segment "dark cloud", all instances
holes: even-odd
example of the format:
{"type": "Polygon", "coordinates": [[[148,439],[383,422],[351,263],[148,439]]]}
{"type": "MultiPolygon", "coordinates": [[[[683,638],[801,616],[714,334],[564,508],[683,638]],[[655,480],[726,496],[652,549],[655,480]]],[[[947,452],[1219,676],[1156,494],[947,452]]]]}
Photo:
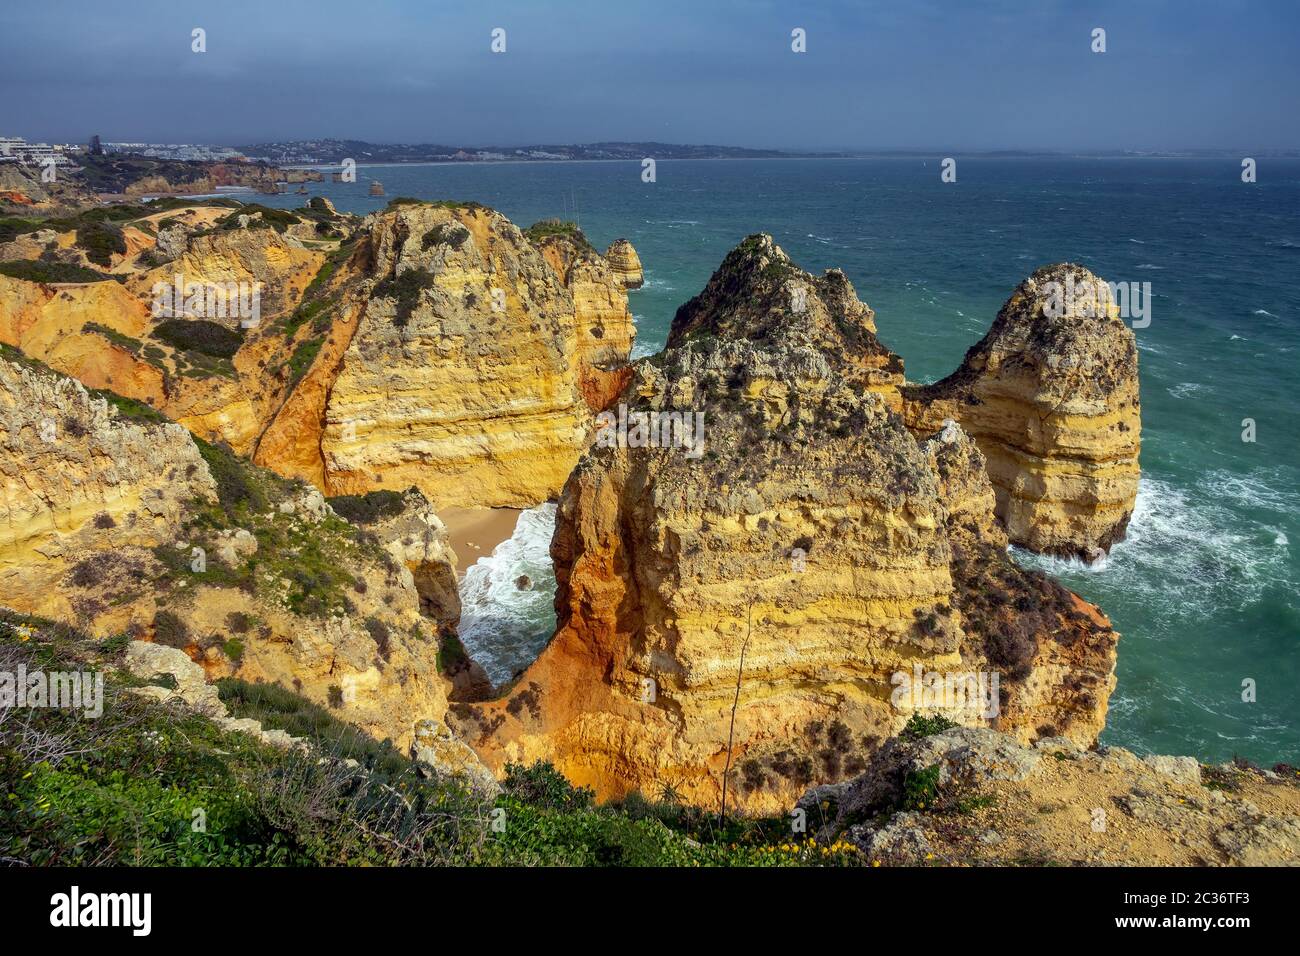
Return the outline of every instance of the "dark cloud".
{"type": "Polygon", "coordinates": [[[0,13],[0,131],[39,139],[80,140],[97,131],[107,140],[227,142],[331,136],[376,140],[496,144],[651,139],[808,149],[912,146],[1090,148],[1299,147],[1300,69],[1294,56],[1300,7],[1290,1],[1189,4],[1170,0],[1076,3],[1059,0],[916,0],[879,5],[649,0],[545,2],[156,2],[111,4],[73,1],[7,6],[0,13]],[[795,25],[808,30],[808,54],[791,54],[788,35],[795,25]],[[1107,29],[1108,52],[1098,55],[1088,49],[1094,26],[1107,29]],[[490,30],[507,29],[508,52],[490,53],[490,30]],[[190,53],[190,30],[206,29],[208,53],[190,53]]]}

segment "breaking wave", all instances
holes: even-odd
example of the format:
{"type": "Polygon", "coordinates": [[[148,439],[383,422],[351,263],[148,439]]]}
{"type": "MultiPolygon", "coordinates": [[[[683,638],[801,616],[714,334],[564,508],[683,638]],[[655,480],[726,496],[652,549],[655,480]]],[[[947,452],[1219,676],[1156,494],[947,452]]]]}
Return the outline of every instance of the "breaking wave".
{"type": "Polygon", "coordinates": [[[481,558],[467,570],[460,586],[462,613],[459,634],[469,654],[483,666],[494,686],[502,684],[533,661],[553,634],[556,619],[554,611],[555,578],[549,552],[556,519],[556,504],[546,503],[521,513],[512,537],[498,545],[490,556],[481,558]],[[521,589],[517,584],[521,576],[528,576],[531,586],[521,589]]]}

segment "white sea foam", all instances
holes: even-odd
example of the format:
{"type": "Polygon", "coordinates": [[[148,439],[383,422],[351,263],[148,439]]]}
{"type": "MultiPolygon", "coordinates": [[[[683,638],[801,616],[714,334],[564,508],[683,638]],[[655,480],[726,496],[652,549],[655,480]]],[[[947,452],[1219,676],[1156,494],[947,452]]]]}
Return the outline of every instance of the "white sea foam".
{"type": "Polygon", "coordinates": [[[1200,383],[1188,382],[1183,382],[1167,389],[1168,393],[1173,397],[1179,399],[1187,398],[1204,391],[1213,390],[1209,387],[1200,383]]]}
{"type": "Polygon", "coordinates": [[[481,558],[467,570],[460,585],[462,612],[459,634],[469,654],[484,667],[495,686],[507,680],[534,660],[554,631],[555,621],[554,607],[555,580],[549,550],[556,519],[556,506],[549,502],[521,513],[512,537],[498,545],[490,556],[481,558]],[[531,581],[531,587],[521,590],[516,583],[525,574],[531,581]]]}
{"type": "MultiPolygon", "coordinates": [[[[1181,629],[1201,619],[1220,615],[1224,606],[1241,607],[1258,599],[1267,587],[1288,582],[1288,549],[1279,546],[1277,529],[1246,519],[1233,506],[1231,488],[1244,495],[1262,487],[1259,475],[1231,485],[1206,474],[1193,490],[1183,490],[1164,480],[1142,477],[1126,539],[1114,545],[1109,556],[1096,564],[1035,555],[1013,548],[1016,561],[1068,579],[1072,578],[1109,609],[1128,604],[1141,608],[1163,625],[1181,629]]],[[[1286,500],[1271,486],[1264,496],[1273,501],[1286,500]]],[[[1159,630],[1145,636],[1159,640],[1159,630]]]]}

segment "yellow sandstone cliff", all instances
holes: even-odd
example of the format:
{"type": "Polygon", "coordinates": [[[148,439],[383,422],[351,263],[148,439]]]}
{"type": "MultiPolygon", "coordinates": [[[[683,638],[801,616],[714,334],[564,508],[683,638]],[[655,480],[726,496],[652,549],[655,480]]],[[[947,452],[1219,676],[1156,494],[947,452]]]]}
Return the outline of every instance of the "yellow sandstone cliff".
{"type": "Polygon", "coordinates": [[[1001,310],[988,334],[968,352],[960,368],[942,381],[926,386],[910,386],[904,390],[907,422],[919,435],[934,431],[944,419],[955,419],[974,436],[987,460],[1001,518],[1012,542],[1040,552],[1094,559],[1123,537],[1135,502],[1139,476],[1140,412],[1135,337],[1119,318],[1107,284],[1079,265],[1063,264],[1041,268],[1019,286],[1001,310]],[[1067,295],[1068,288],[1087,292],[1067,295]]]}
{"type": "Polygon", "coordinates": [[[657,413],[666,442],[597,440],[564,487],[552,551],[557,577],[558,634],[501,701],[453,705],[453,722],[491,767],[550,758],[568,776],[605,796],[670,789],[693,803],[717,807],[725,774],[735,804],[752,811],[787,807],[809,783],[835,781],[861,771],[860,757],[904,726],[917,701],[894,699],[902,674],[997,674],[988,700],[956,715],[961,722],[996,727],[1026,740],[1056,734],[1091,744],[1105,719],[1117,637],[1099,613],[1041,575],[1025,573],[1008,560],[981,454],[955,424],[920,444],[894,411],[902,365],[875,341],[868,312],[838,273],[815,279],[794,267],[767,237],[752,237],[728,257],[703,292],[677,314],[667,352],[639,364],[621,399],[635,412],[657,413]],[[690,440],[674,442],[666,413],[684,417],[690,440]]]}
{"type": "MultiPolygon", "coordinates": [[[[405,544],[406,530],[386,541],[368,537],[338,517],[314,488],[283,481],[211,446],[197,447],[187,430],[145,409],[90,396],[82,385],[9,352],[0,361],[0,592],[5,606],[70,624],[97,636],[121,634],[182,649],[213,678],[227,676],[274,682],[293,689],[376,737],[407,747],[416,741],[417,728],[442,727],[448,685],[438,670],[437,624],[421,613],[421,597],[408,561],[428,578],[441,552],[405,544]]],[[[442,614],[425,599],[431,617],[442,614]]]]}

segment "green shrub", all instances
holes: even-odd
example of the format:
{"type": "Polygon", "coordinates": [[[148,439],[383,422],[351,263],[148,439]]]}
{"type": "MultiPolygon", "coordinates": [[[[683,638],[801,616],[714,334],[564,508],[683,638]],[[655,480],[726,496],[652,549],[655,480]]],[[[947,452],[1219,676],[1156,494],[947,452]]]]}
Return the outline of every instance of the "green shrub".
{"type": "Polygon", "coordinates": [[[424,234],[421,245],[426,250],[441,244],[448,244],[454,249],[459,249],[470,237],[470,233],[458,223],[437,224],[424,234]]]}
{"type": "Polygon", "coordinates": [[[241,508],[251,512],[264,512],[270,507],[265,493],[253,477],[251,467],[241,460],[226,445],[213,445],[195,436],[194,440],[216,483],[219,502],[228,515],[232,516],[241,508]]]}
{"type": "Polygon", "coordinates": [[[390,490],[377,490],[361,495],[350,495],[338,496],[327,499],[333,510],[346,520],[355,524],[370,525],[399,515],[403,509],[403,493],[390,490]]]}
{"type": "Polygon", "coordinates": [[[914,741],[940,733],[958,725],[941,714],[930,716],[924,716],[919,713],[913,713],[908,722],[898,736],[902,739],[908,741],[914,741]]]}
{"type": "Polygon", "coordinates": [[[122,229],[110,223],[90,220],[79,225],[76,230],[76,245],[85,251],[87,258],[92,262],[106,267],[111,265],[113,254],[124,255],[128,251],[122,229]]]}
{"type": "Polygon", "coordinates": [[[49,284],[54,283],[81,283],[113,280],[113,276],[91,269],[77,265],[65,263],[35,260],[19,260],[0,263],[0,274],[26,281],[49,284]]]}
{"type": "Polygon", "coordinates": [[[508,763],[505,768],[505,778],[502,784],[503,791],[521,802],[537,807],[553,809],[574,809],[590,806],[593,800],[593,792],[587,788],[575,788],[549,761],[538,761],[530,766],[508,763]]]}
{"type": "Polygon", "coordinates": [[[938,763],[923,770],[908,772],[904,779],[900,805],[901,809],[909,811],[919,811],[934,807],[938,797],[938,782],[941,768],[938,763]]]}
{"type": "Polygon", "coordinates": [[[201,319],[173,319],[165,319],[152,329],[150,335],[178,350],[191,351],[210,356],[229,359],[235,355],[243,341],[243,334],[218,323],[201,319]]]}
{"type": "Polygon", "coordinates": [[[393,321],[395,325],[402,327],[408,324],[411,313],[419,303],[424,290],[433,288],[435,284],[434,276],[425,269],[409,269],[399,275],[389,277],[376,285],[372,296],[379,298],[393,298],[396,302],[396,313],[393,321]]]}
{"type": "Polygon", "coordinates": [[[539,221],[526,229],[524,234],[528,240],[536,244],[550,237],[556,237],[566,239],[575,243],[579,248],[592,249],[591,244],[580,228],[574,223],[552,218],[539,221]]]}
{"type": "Polygon", "coordinates": [[[155,613],[153,621],[154,633],[156,642],[175,648],[183,649],[191,643],[190,633],[185,623],[173,612],[166,610],[160,610],[155,613]]]}

